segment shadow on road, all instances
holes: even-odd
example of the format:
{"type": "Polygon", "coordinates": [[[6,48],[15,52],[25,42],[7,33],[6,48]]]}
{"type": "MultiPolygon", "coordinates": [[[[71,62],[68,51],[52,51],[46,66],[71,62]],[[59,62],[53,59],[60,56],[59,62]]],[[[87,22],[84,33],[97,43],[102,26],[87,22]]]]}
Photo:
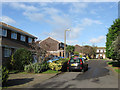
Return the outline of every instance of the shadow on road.
{"type": "Polygon", "coordinates": [[[108,75],[109,75],[109,69],[106,68],[107,65],[106,65],[105,61],[101,61],[101,59],[98,63],[98,61],[91,61],[93,60],[89,61],[89,66],[88,71],[87,71],[82,74],[77,75],[77,77],[73,80],[79,80],[92,79],[102,77],[108,75]]]}
{"type": "Polygon", "coordinates": [[[12,86],[19,85],[27,83],[31,81],[33,81],[34,78],[25,78],[21,79],[9,79],[7,83],[8,87],[12,86]]]}

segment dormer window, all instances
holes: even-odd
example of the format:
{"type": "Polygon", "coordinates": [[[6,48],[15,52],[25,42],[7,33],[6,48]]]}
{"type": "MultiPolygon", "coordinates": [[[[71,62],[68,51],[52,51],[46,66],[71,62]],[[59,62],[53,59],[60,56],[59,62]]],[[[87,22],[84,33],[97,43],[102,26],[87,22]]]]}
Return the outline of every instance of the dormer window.
{"type": "Polygon", "coordinates": [[[22,34],[20,40],[23,41],[25,41],[25,36],[23,35],[22,34]]]}
{"type": "Polygon", "coordinates": [[[17,39],[17,33],[13,32],[11,34],[11,38],[13,39],[17,39]]]}
{"type": "Polygon", "coordinates": [[[7,37],[7,30],[6,29],[2,29],[2,36],[7,37]]]}
{"type": "Polygon", "coordinates": [[[29,37],[28,39],[28,43],[32,43],[32,38],[29,37]]]}

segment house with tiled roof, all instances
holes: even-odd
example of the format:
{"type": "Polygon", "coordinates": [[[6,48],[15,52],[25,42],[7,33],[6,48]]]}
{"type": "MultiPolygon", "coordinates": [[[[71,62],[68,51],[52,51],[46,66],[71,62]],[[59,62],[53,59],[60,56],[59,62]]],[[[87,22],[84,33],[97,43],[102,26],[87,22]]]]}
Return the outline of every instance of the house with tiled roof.
{"type": "Polygon", "coordinates": [[[37,37],[36,37],[31,34],[29,34],[29,33],[17,28],[2,22],[0,22],[0,32],[1,30],[0,37],[1,43],[2,49],[1,47],[2,51],[2,57],[1,55],[2,59],[3,64],[6,60],[8,60],[12,54],[13,53],[17,50],[16,49],[20,48],[24,48],[28,49],[30,48],[29,44],[30,46],[30,43],[34,42],[37,37]]]}
{"type": "Polygon", "coordinates": [[[77,44],[75,46],[75,52],[77,52],[82,53],[82,49],[83,47],[77,44]]]}
{"type": "Polygon", "coordinates": [[[53,55],[58,56],[64,57],[64,43],[62,43],[62,42],[55,39],[51,37],[49,37],[39,42],[40,46],[45,49],[48,53],[53,55]]]}

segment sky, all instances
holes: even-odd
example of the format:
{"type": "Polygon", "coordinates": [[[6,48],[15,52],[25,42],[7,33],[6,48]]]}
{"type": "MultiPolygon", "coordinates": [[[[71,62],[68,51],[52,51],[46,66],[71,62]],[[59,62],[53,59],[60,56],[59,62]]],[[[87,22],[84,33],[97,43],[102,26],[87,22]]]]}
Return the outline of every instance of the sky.
{"type": "Polygon", "coordinates": [[[108,28],[112,25],[114,20],[118,18],[118,2],[2,2],[2,12],[0,16],[0,21],[4,22],[15,27],[23,30],[39,38],[38,39],[38,40],[42,40],[48,37],[52,37],[60,41],[64,42],[64,32],[66,29],[70,29],[72,31],[67,31],[66,34],[67,44],[72,45],[77,45],[75,44],[82,45],[95,45],[99,47],[104,47],[105,45],[106,39],[106,35],[108,32],[108,28]]]}

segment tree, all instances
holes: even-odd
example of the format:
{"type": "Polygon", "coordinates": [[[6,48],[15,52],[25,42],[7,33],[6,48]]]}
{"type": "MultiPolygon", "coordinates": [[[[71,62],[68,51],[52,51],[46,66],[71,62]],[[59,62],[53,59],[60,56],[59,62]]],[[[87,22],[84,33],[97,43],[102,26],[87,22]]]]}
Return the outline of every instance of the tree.
{"type": "Polygon", "coordinates": [[[87,45],[85,47],[84,45],[82,52],[86,55],[91,56],[89,57],[93,56],[93,59],[96,54],[96,46],[92,46],[94,47],[87,45]]]}
{"type": "Polygon", "coordinates": [[[72,52],[73,54],[75,47],[70,45],[69,44],[66,48],[66,52],[70,53],[69,54],[69,59],[70,57],[72,52]]]}
{"type": "Polygon", "coordinates": [[[33,59],[31,51],[28,50],[23,48],[19,48],[21,49],[17,49],[13,55],[12,53],[11,59],[11,63],[14,70],[24,70],[24,66],[29,64],[33,62],[33,59]]]}
{"type": "Polygon", "coordinates": [[[79,52],[74,52],[74,55],[79,55],[79,52]]]}
{"type": "Polygon", "coordinates": [[[45,58],[47,51],[43,48],[41,47],[43,46],[39,46],[41,45],[37,42],[33,42],[35,43],[30,44],[31,48],[33,51],[33,52],[36,56],[37,62],[42,63],[45,59],[45,58]]]}
{"type": "MultiPolygon", "coordinates": [[[[116,40],[120,33],[120,19],[119,18],[114,21],[113,22],[113,26],[112,24],[110,28],[108,28],[108,32],[106,36],[107,36],[106,40],[107,38],[106,43],[106,54],[107,58],[115,60],[117,59],[116,55],[117,57],[117,51],[114,50],[118,50],[114,48],[116,47],[114,45],[116,41],[117,43],[117,40],[116,40]]],[[[119,41],[118,40],[118,42],[119,42],[119,41]]]]}
{"type": "Polygon", "coordinates": [[[116,59],[116,60],[120,61],[120,34],[115,41],[114,40],[112,44],[113,50],[113,54],[116,56],[112,57],[116,59]]]}

